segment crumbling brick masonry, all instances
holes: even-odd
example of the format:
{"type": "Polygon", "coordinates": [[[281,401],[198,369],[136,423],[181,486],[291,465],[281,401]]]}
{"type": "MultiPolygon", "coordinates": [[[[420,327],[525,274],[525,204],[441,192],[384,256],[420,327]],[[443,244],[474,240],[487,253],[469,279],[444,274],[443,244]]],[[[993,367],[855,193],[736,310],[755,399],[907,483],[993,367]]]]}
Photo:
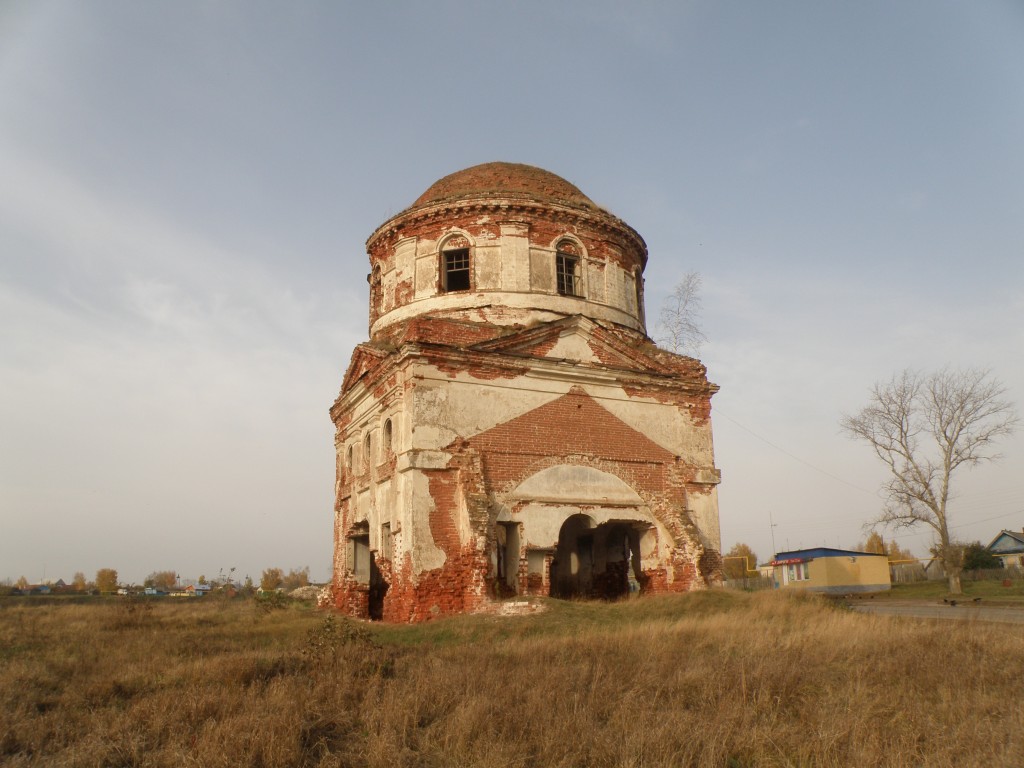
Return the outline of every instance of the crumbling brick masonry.
{"type": "Polygon", "coordinates": [[[710,400],[716,390],[700,361],[658,349],[646,335],[642,276],[648,252],[641,236],[560,177],[531,166],[491,162],[455,173],[436,182],[409,208],[388,220],[369,237],[370,341],[356,347],[331,415],[336,427],[337,466],[333,600],[337,608],[356,616],[405,622],[478,609],[489,601],[512,595],[605,596],[697,589],[720,579],[720,539],[710,400]]]}

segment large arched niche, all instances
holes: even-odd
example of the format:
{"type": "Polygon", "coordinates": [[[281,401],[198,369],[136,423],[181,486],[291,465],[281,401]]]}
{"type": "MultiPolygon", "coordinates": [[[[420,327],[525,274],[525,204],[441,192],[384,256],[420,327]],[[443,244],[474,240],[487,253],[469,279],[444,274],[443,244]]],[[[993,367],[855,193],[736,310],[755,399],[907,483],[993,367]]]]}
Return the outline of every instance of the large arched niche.
{"type": "Polygon", "coordinates": [[[522,527],[523,545],[529,548],[555,547],[562,526],[569,517],[585,512],[595,527],[617,520],[630,521],[658,531],[658,537],[671,542],[671,535],[655,517],[641,495],[618,476],[591,466],[559,464],[541,470],[526,478],[507,494],[499,506],[498,520],[520,523],[522,527]]]}
{"type": "Polygon", "coordinates": [[[609,504],[616,506],[643,506],[644,502],[641,496],[619,477],[596,468],[587,466],[561,464],[546,468],[525,479],[509,494],[509,498],[515,500],[526,499],[545,502],[565,502],[590,505],[609,504]]]}
{"type": "Polygon", "coordinates": [[[561,464],[543,469],[528,477],[498,501],[494,516],[503,550],[495,557],[497,562],[512,562],[516,557],[524,559],[528,575],[542,577],[550,594],[557,596],[620,596],[630,589],[644,568],[657,567],[659,563],[659,541],[666,550],[672,546],[673,538],[669,531],[653,514],[642,496],[620,477],[592,466],[561,464]],[[514,541],[515,550],[508,546],[514,541]]]}

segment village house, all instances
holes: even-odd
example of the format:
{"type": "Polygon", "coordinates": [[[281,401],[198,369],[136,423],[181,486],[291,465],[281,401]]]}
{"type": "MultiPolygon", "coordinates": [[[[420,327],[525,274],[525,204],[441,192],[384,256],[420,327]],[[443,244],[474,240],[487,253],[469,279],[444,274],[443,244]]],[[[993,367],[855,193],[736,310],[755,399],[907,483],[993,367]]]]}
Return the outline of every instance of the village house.
{"type": "Polygon", "coordinates": [[[770,565],[773,571],[774,588],[799,589],[830,594],[842,594],[887,591],[891,589],[890,569],[887,555],[857,551],[821,547],[777,553],[770,565]]]}
{"type": "Polygon", "coordinates": [[[1013,567],[1024,568],[1024,530],[1020,531],[1002,530],[987,547],[992,554],[1001,560],[1003,567],[1013,567]]]}
{"type": "Polygon", "coordinates": [[[643,275],[649,252],[641,235],[562,178],[536,167],[507,163],[489,163],[457,172],[434,183],[408,208],[387,220],[369,237],[369,340],[356,347],[331,414],[336,430],[336,485],[333,605],[352,615],[392,621],[415,621],[478,609],[497,598],[518,595],[618,597],[637,589],[643,593],[693,590],[721,580],[719,515],[711,422],[711,396],[717,391],[699,360],[661,350],[647,337],[643,275]]]}

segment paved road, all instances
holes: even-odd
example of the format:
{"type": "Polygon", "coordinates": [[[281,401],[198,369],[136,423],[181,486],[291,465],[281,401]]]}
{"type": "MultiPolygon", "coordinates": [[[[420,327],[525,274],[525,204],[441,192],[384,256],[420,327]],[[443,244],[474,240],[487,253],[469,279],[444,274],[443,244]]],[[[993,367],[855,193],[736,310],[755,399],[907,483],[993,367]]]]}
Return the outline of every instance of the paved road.
{"type": "Polygon", "coordinates": [[[878,600],[864,600],[852,599],[847,602],[853,610],[880,615],[905,616],[913,617],[1024,624],[1024,607],[988,606],[971,602],[959,603],[955,606],[947,604],[918,601],[878,600]]]}

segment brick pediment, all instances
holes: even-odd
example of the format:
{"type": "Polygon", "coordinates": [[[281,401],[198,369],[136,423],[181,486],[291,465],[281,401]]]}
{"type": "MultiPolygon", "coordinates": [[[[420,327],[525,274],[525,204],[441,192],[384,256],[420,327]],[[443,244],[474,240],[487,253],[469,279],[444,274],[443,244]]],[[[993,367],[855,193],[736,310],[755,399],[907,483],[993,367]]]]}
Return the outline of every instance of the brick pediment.
{"type": "Polygon", "coordinates": [[[604,408],[581,387],[575,387],[565,395],[472,437],[463,444],[482,453],[492,481],[500,485],[512,481],[521,481],[526,471],[534,471],[537,464],[551,458],[567,458],[575,456],[633,465],[646,465],[658,475],[668,466],[674,466],[676,456],[604,408]],[[500,462],[491,461],[488,457],[504,456],[500,462]]]}
{"type": "Polygon", "coordinates": [[[387,357],[389,353],[366,344],[361,344],[356,347],[344,377],[341,392],[343,394],[349,391],[357,381],[380,366],[387,357]]]}
{"type": "Polygon", "coordinates": [[[516,356],[564,360],[624,370],[660,373],[673,372],[653,355],[654,345],[642,335],[631,333],[628,337],[613,333],[597,323],[581,315],[577,315],[506,335],[501,338],[474,345],[472,350],[516,356]]]}

